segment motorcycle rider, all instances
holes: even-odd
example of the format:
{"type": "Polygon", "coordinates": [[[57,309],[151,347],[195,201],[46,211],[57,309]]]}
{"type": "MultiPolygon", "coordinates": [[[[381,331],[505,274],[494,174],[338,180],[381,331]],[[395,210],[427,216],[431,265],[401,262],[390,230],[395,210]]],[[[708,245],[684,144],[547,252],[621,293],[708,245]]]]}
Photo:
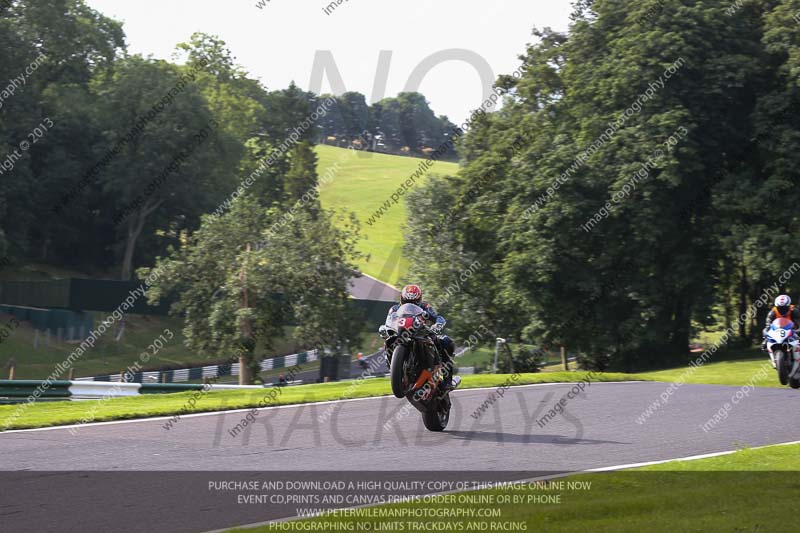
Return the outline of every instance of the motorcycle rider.
{"type": "Polygon", "coordinates": [[[784,294],[777,297],[774,302],[774,307],[768,314],[766,318],[765,327],[763,333],[764,339],[762,343],[762,350],[767,351],[767,334],[773,321],[779,318],[786,318],[792,320],[796,332],[800,326],[800,310],[793,305],[790,297],[784,294]]]}
{"type": "MultiPolygon", "coordinates": [[[[443,385],[445,389],[452,389],[458,386],[460,379],[454,381],[453,376],[454,356],[455,344],[449,336],[441,334],[446,324],[446,319],[437,313],[429,303],[423,301],[421,288],[416,285],[406,285],[401,292],[401,300],[399,304],[394,304],[389,310],[387,317],[398,310],[401,305],[409,303],[419,306],[424,311],[423,318],[434,323],[429,327],[435,334],[434,341],[439,352],[443,355],[444,377],[443,385]]],[[[389,354],[392,348],[386,345],[386,353],[389,354]]]]}

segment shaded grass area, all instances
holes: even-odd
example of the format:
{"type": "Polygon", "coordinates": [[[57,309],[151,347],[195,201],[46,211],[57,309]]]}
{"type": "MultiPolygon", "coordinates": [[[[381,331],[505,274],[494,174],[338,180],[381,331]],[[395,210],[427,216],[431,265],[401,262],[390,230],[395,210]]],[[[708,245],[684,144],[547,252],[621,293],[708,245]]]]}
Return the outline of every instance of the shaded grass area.
{"type": "MultiPolygon", "coordinates": [[[[457,358],[457,361],[460,366],[476,366],[485,370],[491,370],[494,364],[495,352],[494,347],[488,346],[479,346],[468,351],[463,355],[457,358]]],[[[560,354],[554,351],[543,353],[543,364],[542,371],[548,371],[547,367],[554,367],[558,365],[554,370],[562,370],[560,354]]],[[[498,356],[498,365],[500,365],[508,359],[507,351],[501,350],[498,356]]],[[[515,354],[520,348],[531,349],[535,349],[535,347],[514,345],[515,354]]],[[[576,368],[576,364],[573,361],[570,365],[570,369],[576,368]]]]}
{"type": "Polygon", "coordinates": [[[456,358],[457,365],[461,367],[472,366],[477,366],[484,369],[491,369],[491,365],[494,357],[494,351],[490,348],[482,346],[469,350],[464,354],[456,358]]]}
{"type": "MultiPolygon", "coordinates": [[[[181,332],[182,322],[178,319],[128,315],[124,332],[118,343],[114,339],[118,331],[116,325],[103,336],[93,349],[86,351],[75,365],[75,377],[118,373],[137,361],[140,355],[165,329],[169,329],[175,336],[156,354],[152,356],[147,366],[177,365],[201,359],[184,346],[181,332]]],[[[12,356],[16,361],[16,379],[44,379],[52,372],[57,364],[64,361],[81,343],[74,341],[59,341],[53,331],[48,337],[44,332],[38,332],[28,323],[22,322],[0,346],[0,364],[4,366],[12,356]]],[[[105,317],[101,313],[93,313],[95,326],[105,317]]]]}
{"type": "Polygon", "coordinates": [[[751,383],[756,386],[769,387],[783,387],[778,381],[777,373],[771,367],[768,357],[764,357],[744,360],[733,360],[710,363],[703,365],[690,373],[686,371],[692,367],[687,367],[636,374],[642,379],[657,381],[674,382],[681,379],[686,383],[743,386],[751,383]],[[761,372],[765,365],[769,365],[769,372],[761,372]]]}
{"type": "MultiPolygon", "coordinates": [[[[9,429],[22,429],[79,423],[88,413],[93,412],[93,422],[172,415],[180,413],[186,408],[192,392],[183,393],[160,395],[146,395],[102,401],[63,402],[0,406],[0,428],[4,427],[6,419],[14,418],[9,429]],[[13,417],[17,409],[23,409],[19,417],[13,417]]],[[[381,396],[391,394],[388,378],[375,378],[366,380],[305,385],[282,388],[275,405],[297,404],[321,401],[381,396]]],[[[187,413],[209,412],[254,407],[270,392],[271,388],[245,390],[213,391],[202,397],[187,413]]],[[[587,373],[579,372],[568,373],[522,374],[516,384],[576,382],[586,378],[587,373]]],[[[505,383],[509,375],[476,375],[465,376],[461,388],[495,387],[505,383]]],[[[621,381],[634,378],[621,374],[603,374],[594,376],[594,381],[621,381]]]]}
{"type": "MultiPolygon", "coordinates": [[[[59,266],[35,263],[25,263],[23,264],[16,264],[6,265],[0,268],[0,280],[14,280],[43,281],[73,277],[79,278],[85,277],[87,273],[59,266]]],[[[90,276],[100,279],[117,279],[108,272],[92,272],[90,276]]]]}
{"type": "MultiPolygon", "coordinates": [[[[675,382],[679,380],[691,384],[708,384],[734,386],[751,385],[765,387],[784,387],[778,382],[777,373],[772,369],[767,355],[755,349],[741,349],[733,351],[718,352],[710,361],[698,367],[684,366],[673,368],[634,373],[629,374],[643,380],[652,381],[675,382]],[[761,372],[766,364],[769,368],[769,372],[761,372]]],[[[491,369],[494,358],[494,348],[480,346],[457,358],[458,366],[471,366],[478,365],[485,369],[491,369]]],[[[557,352],[553,351],[547,354],[546,365],[541,368],[542,373],[563,372],[560,356],[557,352]]],[[[569,364],[571,371],[578,365],[572,360],[569,364]]],[[[500,355],[501,360],[505,355],[502,351],[500,355]]],[[[698,352],[694,357],[701,357],[698,352]]]]}
{"type": "MultiPolygon", "coordinates": [[[[225,361],[224,357],[205,357],[185,346],[183,332],[184,322],[182,318],[139,315],[127,315],[124,333],[117,342],[118,325],[114,324],[99,340],[93,348],[84,352],[74,365],[76,377],[93,376],[120,373],[140,360],[140,355],[146,352],[150,357],[143,370],[210,365],[225,361]],[[167,328],[174,336],[159,349],[151,346],[156,338],[165,333],[167,328]]],[[[45,379],[80,345],[78,341],[59,341],[53,333],[49,338],[42,332],[36,332],[29,322],[21,322],[0,344],[0,379],[8,379],[7,365],[12,356],[16,363],[15,379],[45,379]]],[[[304,351],[302,344],[292,338],[293,327],[285,326],[282,338],[276,339],[269,351],[260,345],[256,347],[256,355],[261,358],[270,358],[304,351]]],[[[366,354],[373,353],[382,342],[375,332],[374,326],[370,323],[353,343],[366,354]]],[[[286,368],[262,373],[263,378],[268,380],[286,372],[286,368]]],[[[104,313],[93,313],[95,327],[106,317],[104,313]]],[[[11,319],[10,315],[0,314],[0,325],[8,323],[11,319]]],[[[319,362],[311,364],[304,370],[319,368],[319,362]]],[[[219,381],[237,381],[236,376],[219,381]]],[[[60,379],[68,379],[66,372],[60,379]]]]}
{"type": "MultiPolygon", "coordinates": [[[[147,352],[150,358],[144,370],[166,367],[182,367],[188,365],[211,365],[222,358],[205,358],[185,346],[182,331],[184,324],[182,318],[139,315],[127,315],[124,332],[118,341],[114,340],[119,330],[117,323],[102,336],[93,349],[87,350],[74,365],[76,377],[120,373],[139,360],[140,354],[147,352]],[[168,328],[174,336],[159,349],[149,346],[168,328]]],[[[77,341],[59,341],[52,332],[49,338],[42,332],[37,333],[30,323],[22,322],[0,345],[0,378],[6,379],[8,370],[4,368],[12,357],[16,360],[15,379],[44,379],[80,345],[77,341]]],[[[259,355],[270,357],[296,352],[297,343],[291,339],[291,328],[286,327],[284,337],[276,342],[274,348],[268,352],[259,349],[259,355]]],[[[108,314],[93,313],[96,327],[108,314]]],[[[0,323],[4,324],[9,320],[9,315],[1,315],[0,323]]],[[[66,373],[60,378],[67,379],[66,373]]]]}
{"type": "MultiPolygon", "coordinates": [[[[800,444],[741,450],[730,455],[691,461],[675,461],[643,468],[616,472],[575,475],[553,480],[549,485],[525,483],[516,486],[436,497],[424,502],[411,502],[361,510],[366,517],[325,516],[305,521],[308,526],[326,524],[330,530],[342,530],[344,524],[371,524],[367,530],[408,531],[411,524],[420,522],[448,525],[435,531],[548,531],[573,532],[600,531],[604,532],[677,531],[796,531],[793,505],[781,495],[797,494],[800,484],[795,471],[800,444]],[[420,511],[434,515],[436,510],[455,509],[492,511],[500,515],[489,518],[417,518],[420,511]],[[374,518],[376,509],[395,509],[408,518],[374,518]]],[[[279,530],[281,526],[272,525],[231,531],[267,532],[279,530]]]]}

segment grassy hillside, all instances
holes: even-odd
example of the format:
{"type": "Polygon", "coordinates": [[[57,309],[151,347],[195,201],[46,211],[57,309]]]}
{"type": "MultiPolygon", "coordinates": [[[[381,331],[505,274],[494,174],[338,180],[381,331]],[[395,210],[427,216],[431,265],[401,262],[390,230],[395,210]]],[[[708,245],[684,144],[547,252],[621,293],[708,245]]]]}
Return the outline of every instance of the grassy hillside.
{"type": "MultiPolygon", "coordinates": [[[[321,204],[328,209],[344,209],[355,212],[362,225],[365,238],[360,245],[360,250],[370,256],[357,266],[365,273],[395,286],[408,270],[408,262],[401,257],[397,261],[403,241],[402,227],[406,219],[404,197],[370,225],[368,221],[398,187],[416,171],[422,159],[364,152],[352,153],[345,149],[321,145],[316,148],[319,159],[318,172],[321,177],[339,162],[339,169],[331,180],[321,188],[321,204]]],[[[454,174],[458,168],[458,164],[440,161],[435,163],[428,174],[454,174]]]]}

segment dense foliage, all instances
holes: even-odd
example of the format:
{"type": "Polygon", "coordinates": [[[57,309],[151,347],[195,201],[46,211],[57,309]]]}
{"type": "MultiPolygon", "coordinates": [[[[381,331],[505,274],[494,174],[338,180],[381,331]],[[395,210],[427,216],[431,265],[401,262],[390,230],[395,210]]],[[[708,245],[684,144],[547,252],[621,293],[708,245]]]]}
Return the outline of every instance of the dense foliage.
{"type": "Polygon", "coordinates": [[[83,0],[13,1],[0,14],[0,79],[15,80],[0,89],[0,253],[5,254],[3,264],[37,262],[128,280],[139,268],[154,265],[162,273],[148,295],[152,302],[169,296],[174,312],[186,318],[185,336],[190,347],[215,358],[238,354],[245,368],[254,366],[256,346],[264,353],[290,322],[299,343],[321,347],[346,345],[355,333],[331,325],[330,316],[345,317],[358,229],[348,223],[334,224],[334,215],[323,211],[318,201],[317,159],[313,148],[327,110],[322,98],[294,87],[270,91],[235,64],[223,41],[201,33],[177,47],[180,65],[127,53],[121,24],[87,7],[83,0]]]}
{"type": "Polygon", "coordinates": [[[358,93],[322,97],[292,87],[270,91],[235,63],[224,42],[213,36],[196,33],[189,42],[177,44],[177,64],[127,53],[122,25],[90,8],[81,0],[13,1],[0,12],[0,81],[0,94],[0,256],[11,262],[52,264],[97,275],[129,279],[137,266],[150,265],[171,246],[178,245],[181,233],[198,230],[202,214],[216,212],[250,173],[262,166],[257,180],[247,190],[264,204],[289,203],[316,185],[312,147],[319,140],[344,147],[360,136],[367,145],[359,148],[399,152],[406,145],[411,152],[442,143],[448,122],[435,117],[422,96],[412,92],[387,101],[382,115],[358,93]],[[332,103],[308,128],[298,127],[329,97],[332,103]],[[261,163],[274,153],[273,158],[265,169],[261,163]],[[387,142],[379,141],[379,131],[385,131],[387,142]],[[21,142],[31,143],[28,150],[20,149],[21,142]],[[284,144],[296,133],[299,137],[288,145],[284,144]]]}
{"type": "Polygon", "coordinates": [[[764,290],[777,283],[789,291],[797,282],[779,278],[795,262],[798,224],[791,211],[800,199],[797,176],[800,153],[800,116],[795,112],[800,94],[800,3],[795,0],[755,0],[751,2],[666,0],[634,2],[586,0],[577,3],[569,34],[537,30],[537,40],[522,57],[527,69],[520,79],[500,77],[498,85],[509,90],[502,111],[478,119],[460,148],[467,165],[457,177],[433,181],[412,193],[408,252],[415,263],[413,277],[443,295],[464,266],[478,260],[483,267],[448,300],[442,310],[460,313],[469,308],[472,321],[481,320],[504,337],[583,351],[585,365],[632,369],[687,360],[691,333],[700,326],[728,327],[748,344],[760,331],[766,307],[745,321],[738,318],[764,290]],[[521,150],[511,148],[518,138],[528,139],[521,150]],[[425,256],[436,249],[435,261],[425,256]]]}

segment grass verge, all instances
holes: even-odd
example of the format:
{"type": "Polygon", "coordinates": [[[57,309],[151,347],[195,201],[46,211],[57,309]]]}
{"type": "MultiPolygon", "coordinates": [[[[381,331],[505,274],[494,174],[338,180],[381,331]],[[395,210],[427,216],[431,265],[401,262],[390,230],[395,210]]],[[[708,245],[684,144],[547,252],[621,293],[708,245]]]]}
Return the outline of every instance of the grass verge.
{"type": "MultiPolygon", "coordinates": [[[[9,429],[25,429],[78,423],[91,411],[95,422],[172,415],[182,413],[192,393],[150,395],[102,401],[35,403],[24,408],[24,414],[15,419],[9,429]]],[[[390,394],[390,387],[386,377],[359,381],[304,385],[282,389],[276,405],[294,404],[343,399],[381,396],[390,394]]],[[[743,386],[751,382],[765,363],[764,359],[712,362],[698,368],[684,378],[684,383],[743,386]]],[[[218,391],[202,396],[194,407],[183,414],[241,409],[257,406],[269,389],[243,391],[218,391]]],[[[683,375],[687,368],[682,368],[637,374],[607,373],[594,375],[592,381],[627,381],[636,380],[673,382],[683,375]]],[[[516,384],[553,383],[577,382],[586,379],[587,372],[547,372],[521,375],[516,384]]],[[[479,374],[463,376],[462,389],[499,386],[507,381],[508,375],[479,374]]],[[[757,386],[780,387],[776,375],[770,371],[764,378],[752,382],[757,386]]],[[[0,428],[4,427],[4,422],[19,407],[15,405],[0,406],[0,428]]]]}
{"type": "MultiPolygon", "coordinates": [[[[648,531],[796,531],[794,513],[790,500],[779,495],[797,494],[800,482],[790,471],[795,470],[800,444],[741,450],[731,455],[688,461],[675,461],[642,468],[614,472],[583,474],[554,479],[549,483],[523,483],[508,487],[433,497],[424,501],[358,509],[348,516],[328,515],[294,524],[291,530],[324,531],[368,530],[373,531],[416,531],[420,523],[429,531],[551,531],[583,533],[587,531],[631,532],[648,531]],[[472,511],[494,516],[456,518],[436,515],[460,510],[466,514],[472,511]],[[314,529],[315,524],[326,529],[314,529]]],[[[248,529],[231,530],[257,533],[287,529],[287,523],[248,529]]]]}
{"type": "Polygon", "coordinates": [[[687,374],[687,367],[636,374],[642,379],[647,380],[670,382],[674,382],[680,379],[685,383],[696,384],[708,384],[738,386],[744,386],[752,381],[752,385],[764,387],[784,387],[778,382],[777,374],[771,367],[768,357],[764,357],[744,360],[736,360],[708,363],[687,374]],[[769,372],[761,372],[765,364],[770,366],[769,372]]]}
{"type": "MultiPolygon", "coordinates": [[[[174,415],[187,408],[187,402],[192,396],[191,392],[162,395],[146,395],[108,400],[73,402],[35,403],[25,406],[22,414],[14,419],[8,429],[25,429],[79,423],[89,413],[93,413],[92,422],[174,415]]],[[[376,378],[367,380],[295,386],[282,389],[275,405],[297,404],[333,400],[381,396],[391,394],[388,378],[376,378]]],[[[255,407],[271,389],[266,388],[241,391],[214,391],[198,399],[195,406],[183,414],[219,411],[255,407]]],[[[579,382],[589,374],[582,372],[539,374],[521,374],[517,385],[540,383],[579,382]]],[[[461,388],[497,387],[506,382],[508,375],[474,375],[464,377],[461,388]]],[[[594,376],[592,381],[619,381],[637,379],[629,375],[609,373],[594,376]]],[[[4,427],[6,421],[21,405],[0,405],[0,428],[4,427]]]]}

